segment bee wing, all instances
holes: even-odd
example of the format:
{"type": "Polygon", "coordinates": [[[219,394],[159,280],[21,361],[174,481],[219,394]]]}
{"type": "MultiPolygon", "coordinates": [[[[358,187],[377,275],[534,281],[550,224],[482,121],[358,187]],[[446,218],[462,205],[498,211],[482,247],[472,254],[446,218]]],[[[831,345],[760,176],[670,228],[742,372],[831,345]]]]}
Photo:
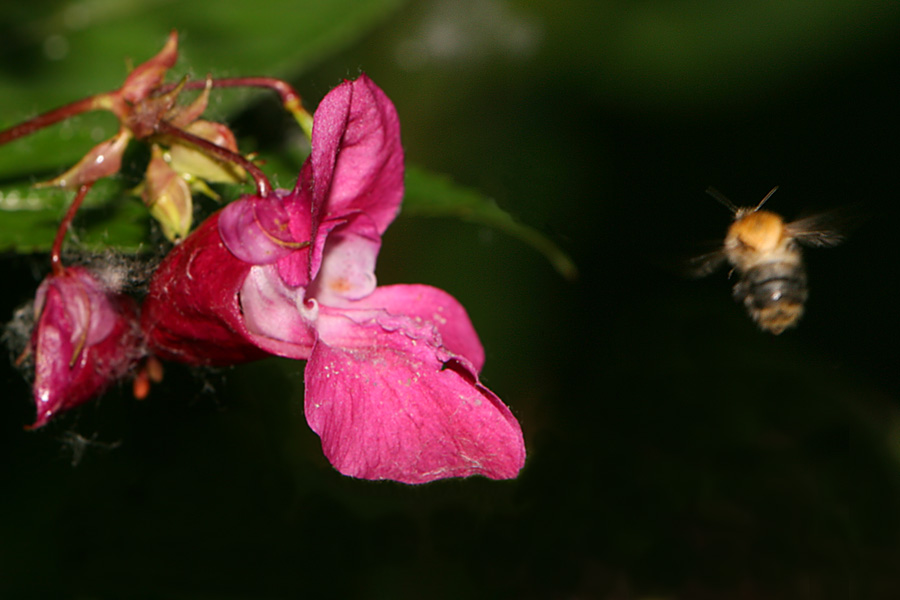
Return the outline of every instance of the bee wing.
{"type": "Polygon", "coordinates": [[[864,217],[860,210],[854,206],[836,209],[798,219],[786,225],[787,233],[805,245],[817,247],[833,247],[846,240],[846,232],[860,224],[864,217]]]}
{"type": "Polygon", "coordinates": [[[799,242],[807,246],[820,247],[833,247],[843,242],[847,238],[842,234],[833,230],[811,230],[809,231],[799,231],[795,233],[792,232],[793,237],[799,242]]]}
{"type": "Polygon", "coordinates": [[[688,276],[698,278],[706,276],[712,273],[721,267],[726,261],[726,254],[721,250],[714,251],[691,258],[686,261],[685,271],[688,276]]]}

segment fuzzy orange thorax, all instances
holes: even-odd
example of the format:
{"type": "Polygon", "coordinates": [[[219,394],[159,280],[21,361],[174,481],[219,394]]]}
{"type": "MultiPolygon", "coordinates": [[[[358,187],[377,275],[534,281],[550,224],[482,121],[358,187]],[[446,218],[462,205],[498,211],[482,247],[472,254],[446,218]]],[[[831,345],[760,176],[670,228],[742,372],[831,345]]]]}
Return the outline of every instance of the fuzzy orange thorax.
{"type": "Polygon", "coordinates": [[[726,247],[742,246],[758,252],[771,252],[778,248],[785,236],[785,223],[779,215],[766,211],[755,211],[739,217],[731,226],[726,237],[726,247]]]}

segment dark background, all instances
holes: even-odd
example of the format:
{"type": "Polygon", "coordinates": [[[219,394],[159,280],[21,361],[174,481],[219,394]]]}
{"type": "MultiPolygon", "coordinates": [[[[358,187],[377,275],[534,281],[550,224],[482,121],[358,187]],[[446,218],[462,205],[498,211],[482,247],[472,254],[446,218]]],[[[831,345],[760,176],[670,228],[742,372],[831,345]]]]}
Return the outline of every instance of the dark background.
{"type": "MultiPolygon", "coordinates": [[[[137,402],[121,389],[32,433],[21,428],[32,419],[28,385],[4,362],[0,428],[0,593],[5,597],[137,598],[278,598],[293,597],[464,598],[900,598],[900,379],[897,362],[897,225],[900,45],[895,36],[900,13],[892,3],[823,3],[803,9],[800,2],[739,8],[712,2],[512,3],[468,1],[411,3],[342,53],[319,63],[295,82],[310,107],[341,79],[365,70],[392,97],[400,112],[408,160],[484,191],[520,220],[541,230],[572,255],[581,272],[576,282],[565,281],[531,248],[494,230],[450,220],[401,218],[388,230],[379,262],[380,283],[421,282],[445,288],[466,305],[488,351],[483,380],[510,405],[525,431],[529,460],[516,481],[456,480],[416,487],[345,479],[330,468],[302,415],[302,366],[278,359],[215,373],[172,367],[147,401],[137,402]],[[740,205],[756,204],[775,184],[781,187],[767,205],[787,217],[850,204],[863,221],[840,248],[807,252],[811,294],[801,326],[776,337],[759,331],[733,301],[725,271],[700,281],[681,277],[677,265],[725,232],[730,214],[703,192],[712,184],[740,205]]],[[[30,299],[45,267],[45,257],[8,255],[1,261],[3,316],[30,299]]],[[[231,117],[236,130],[271,148],[287,143],[273,103],[262,101],[231,117]]]]}

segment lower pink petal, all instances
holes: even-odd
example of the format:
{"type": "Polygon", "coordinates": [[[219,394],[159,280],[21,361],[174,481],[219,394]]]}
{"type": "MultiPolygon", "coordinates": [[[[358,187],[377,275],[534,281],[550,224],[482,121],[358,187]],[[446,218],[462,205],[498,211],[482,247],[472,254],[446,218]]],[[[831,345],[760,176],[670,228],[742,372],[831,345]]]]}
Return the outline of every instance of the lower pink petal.
{"type": "Polygon", "coordinates": [[[455,355],[463,356],[473,365],[476,372],[480,372],[484,362],[484,352],[483,347],[464,307],[452,296],[439,288],[418,284],[380,286],[369,296],[353,303],[351,307],[362,309],[380,309],[388,314],[378,318],[385,326],[390,327],[388,315],[411,320],[420,325],[429,325],[437,332],[441,345],[455,355]]]}
{"type": "Polygon", "coordinates": [[[324,453],[335,468],[345,475],[367,479],[388,479],[414,484],[445,478],[481,475],[494,479],[514,478],[524,464],[525,452],[521,428],[507,407],[491,392],[479,383],[463,359],[441,362],[437,348],[425,340],[408,337],[403,330],[388,331],[379,326],[360,326],[348,321],[345,326],[356,330],[354,336],[359,343],[367,336],[369,343],[348,348],[333,347],[319,340],[306,367],[306,416],[310,426],[321,437],[324,453]]]}

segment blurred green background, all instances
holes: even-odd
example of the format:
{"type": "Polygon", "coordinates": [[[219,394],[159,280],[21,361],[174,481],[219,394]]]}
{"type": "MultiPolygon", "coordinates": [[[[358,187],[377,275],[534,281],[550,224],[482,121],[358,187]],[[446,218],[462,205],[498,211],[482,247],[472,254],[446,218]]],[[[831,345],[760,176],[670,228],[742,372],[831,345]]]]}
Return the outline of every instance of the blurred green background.
{"type": "MultiPolygon", "coordinates": [[[[178,2],[159,0],[53,2],[41,0],[0,8],[0,128],[82,96],[120,86],[128,56],[137,64],[158,51],[171,27],[182,34],[178,73],[283,76],[293,81],[311,109],[332,86],[365,70],[399,108],[408,161],[478,191],[570,253],[581,273],[568,282],[535,249],[493,228],[454,219],[402,216],[387,232],[379,262],[380,283],[421,282],[447,289],[466,305],[488,352],[482,380],[510,405],[524,428],[530,458],[517,481],[455,480],[416,487],[345,479],[330,468],[302,415],[302,365],[278,359],[215,373],[169,366],[165,381],[142,403],[120,389],[34,433],[22,430],[33,418],[27,383],[4,362],[0,447],[0,596],[80,598],[854,598],[900,598],[900,376],[897,362],[898,212],[900,4],[890,1],[589,1],[389,0],[178,2]],[[724,233],[730,215],[703,192],[710,184],[745,206],[780,184],[769,206],[787,216],[850,204],[868,218],[841,248],[807,252],[811,294],[801,327],[776,337],[758,331],[732,298],[724,271],[699,282],[681,277],[676,265],[724,233]]],[[[265,93],[215,92],[215,113],[231,122],[245,148],[263,152],[275,181],[291,186],[303,147],[297,129],[265,93]]],[[[71,163],[114,124],[88,115],[67,126],[0,148],[0,184],[34,180],[71,163]]],[[[9,253],[1,261],[3,319],[28,300],[47,267],[46,255],[9,253]]]]}

